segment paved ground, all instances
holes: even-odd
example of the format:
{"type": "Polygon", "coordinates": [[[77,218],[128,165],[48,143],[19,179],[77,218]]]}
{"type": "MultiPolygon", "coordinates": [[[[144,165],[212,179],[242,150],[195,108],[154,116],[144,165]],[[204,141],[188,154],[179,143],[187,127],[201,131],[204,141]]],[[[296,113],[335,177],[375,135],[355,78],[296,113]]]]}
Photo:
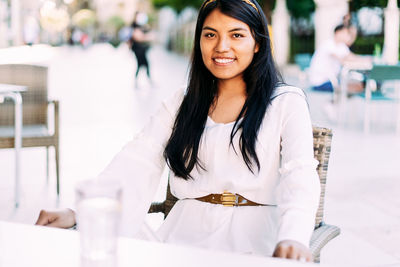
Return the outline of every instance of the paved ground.
{"type": "MultiPolygon", "coordinates": [[[[85,50],[70,47],[52,48],[45,46],[14,48],[0,51],[0,63],[11,62],[39,62],[49,65],[49,97],[59,99],[61,103],[61,163],[62,195],[60,203],[55,200],[54,165],[50,165],[52,174],[47,185],[45,175],[45,150],[41,148],[24,149],[22,155],[22,201],[19,209],[13,209],[14,160],[12,150],[0,150],[0,219],[33,224],[40,209],[73,205],[73,185],[79,180],[96,176],[127,141],[131,139],[157,107],[161,100],[172,93],[185,82],[188,59],[157,48],[151,49],[150,58],[154,80],[154,87],[149,86],[143,71],[139,84],[141,89],[134,88],[135,59],[125,45],[117,49],[101,44],[85,50]]],[[[367,136],[361,131],[363,104],[359,99],[350,99],[345,120],[339,125],[326,116],[325,107],[329,100],[329,95],[309,93],[310,109],[315,124],[334,128],[334,138],[329,171],[326,204],[326,222],[340,226],[342,234],[326,246],[322,254],[322,262],[352,266],[400,266],[400,199],[398,195],[400,191],[400,136],[396,136],[394,126],[395,110],[393,106],[381,104],[375,106],[376,117],[374,121],[371,134],[367,136]]],[[[287,82],[300,86],[305,86],[297,68],[286,67],[284,71],[287,82]]],[[[161,216],[153,216],[148,219],[154,228],[159,224],[161,216]]],[[[163,193],[161,188],[156,198],[162,198],[163,193]]]]}

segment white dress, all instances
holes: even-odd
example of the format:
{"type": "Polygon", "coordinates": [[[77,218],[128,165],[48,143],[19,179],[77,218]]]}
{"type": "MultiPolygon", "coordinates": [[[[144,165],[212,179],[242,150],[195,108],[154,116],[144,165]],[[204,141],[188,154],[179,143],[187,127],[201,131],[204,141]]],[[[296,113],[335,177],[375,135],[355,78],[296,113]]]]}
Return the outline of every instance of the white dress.
{"type": "MultiPolygon", "coordinates": [[[[195,167],[191,173],[193,180],[186,181],[171,174],[170,180],[171,191],[179,200],[157,232],[158,237],[164,242],[237,252],[271,256],[275,246],[281,240],[295,240],[308,246],[313,229],[320,191],[319,180],[316,170],[317,161],[313,157],[312,128],[307,103],[303,92],[296,87],[283,86],[277,88],[259,131],[256,149],[261,167],[259,172],[251,173],[244,162],[238,146],[239,131],[234,140],[237,154],[229,144],[231,131],[234,123],[215,123],[209,117],[200,143],[199,158],[207,171],[195,167]],[[198,201],[192,199],[214,193],[221,193],[225,191],[240,194],[252,201],[270,206],[227,207],[198,201]]],[[[128,143],[100,175],[100,179],[118,179],[124,185],[123,202],[123,230],[125,235],[136,235],[140,229],[157,188],[164,167],[166,163],[163,157],[164,148],[170,136],[176,113],[183,98],[181,91],[163,103],[161,108],[134,140],[128,143]]]]}

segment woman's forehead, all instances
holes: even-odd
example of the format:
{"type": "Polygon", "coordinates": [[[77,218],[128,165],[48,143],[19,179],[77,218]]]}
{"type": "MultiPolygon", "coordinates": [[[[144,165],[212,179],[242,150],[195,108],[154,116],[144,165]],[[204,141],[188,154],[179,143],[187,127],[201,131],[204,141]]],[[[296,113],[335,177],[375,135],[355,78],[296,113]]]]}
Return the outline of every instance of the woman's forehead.
{"type": "Polygon", "coordinates": [[[203,29],[206,27],[210,27],[214,29],[237,29],[241,28],[244,30],[250,30],[249,26],[245,23],[242,21],[227,15],[223,13],[218,9],[215,9],[207,16],[203,24],[203,29]]]}

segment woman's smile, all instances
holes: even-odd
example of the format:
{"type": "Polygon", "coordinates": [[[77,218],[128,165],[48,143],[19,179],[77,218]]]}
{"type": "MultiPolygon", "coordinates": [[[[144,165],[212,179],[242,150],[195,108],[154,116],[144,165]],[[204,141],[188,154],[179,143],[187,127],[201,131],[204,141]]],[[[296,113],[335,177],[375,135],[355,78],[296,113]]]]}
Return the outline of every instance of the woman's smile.
{"type": "Polygon", "coordinates": [[[214,63],[218,66],[227,66],[235,62],[236,59],[235,58],[221,57],[216,57],[214,58],[213,59],[214,63]]]}

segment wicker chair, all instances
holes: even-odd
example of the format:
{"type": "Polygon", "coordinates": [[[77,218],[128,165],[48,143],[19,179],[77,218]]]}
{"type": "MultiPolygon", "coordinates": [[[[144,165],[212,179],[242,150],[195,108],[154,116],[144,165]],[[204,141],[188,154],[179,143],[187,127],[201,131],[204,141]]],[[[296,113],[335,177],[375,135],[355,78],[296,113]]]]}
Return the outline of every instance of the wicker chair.
{"type": "MultiPolygon", "coordinates": [[[[49,176],[49,147],[53,146],[55,149],[55,153],[57,188],[57,196],[59,196],[60,189],[59,180],[60,182],[59,173],[59,101],[49,101],[47,98],[47,67],[34,65],[14,64],[4,64],[0,66],[0,83],[11,84],[15,84],[27,86],[27,91],[22,93],[23,105],[23,110],[22,147],[46,147],[47,157],[47,181],[49,176]],[[49,107],[53,107],[54,129],[50,131],[48,121],[48,111],[49,107]]],[[[0,148],[14,148],[14,134],[13,130],[14,122],[14,108],[11,102],[6,101],[0,105],[0,148]]]]}
{"type": "MultiPolygon", "coordinates": [[[[313,127],[314,145],[314,156],[319,162],[317,169],[321,185],[321,193],[319,207],[316,215],[315,228],[310,243],[310,248],[314,258],[314,262],[319,263],[320,261],[320,251],[328,242],[340,234],[340,229],[336,226],[328,225],[323,222],[324,204],[324,200],[327,174],[329,158],[331,149],[332,131],[329,129],[317,127],[313,127]]],[[[164,213],[164,218],[166,217],[178,199],[171,194],[170,188],[168,184],[166,200],[163,202],[152,203],[148,213],[155,213],[160,212],[164,213]]]]}

